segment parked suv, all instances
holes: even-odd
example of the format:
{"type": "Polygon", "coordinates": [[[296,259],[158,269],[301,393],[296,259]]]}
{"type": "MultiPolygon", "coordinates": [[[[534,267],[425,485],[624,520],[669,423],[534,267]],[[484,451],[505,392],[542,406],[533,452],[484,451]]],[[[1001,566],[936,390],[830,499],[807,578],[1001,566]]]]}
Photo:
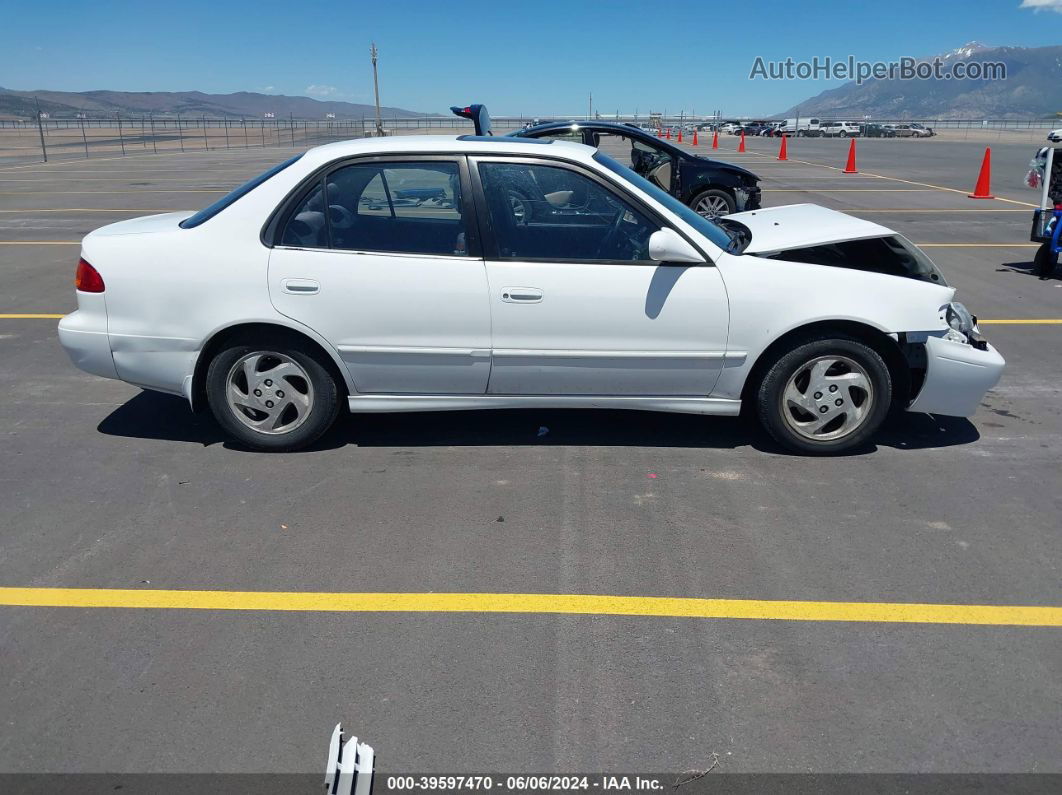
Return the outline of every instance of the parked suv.
{"type": "Polygon", "coordinates": [[[860,127],[856,123],[841,121],[832,121],[821,125],[820,129],[823,136],[828,137],[847,137],[860,135],[860,127]]]}

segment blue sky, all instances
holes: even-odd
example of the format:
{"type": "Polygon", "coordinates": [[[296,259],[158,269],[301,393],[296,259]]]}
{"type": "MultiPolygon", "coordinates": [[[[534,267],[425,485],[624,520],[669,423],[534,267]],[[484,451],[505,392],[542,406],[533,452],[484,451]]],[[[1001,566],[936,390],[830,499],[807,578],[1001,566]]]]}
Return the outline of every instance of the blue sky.
{"type": "Polygon", "coordinates": [[[1062,0],[872,0],[860,3],[738,0],[692,0],[676,2],[513,0],[355,0],[351,2],[199,2],[59,2],[13,3],[3,13],[6,29],[0,37],[0,86],[19,89],[200,90],[217,94],[243,90],[370,102],[372,88],[368,54],[370,39],[380,47],[382,104],[422,111],[445,111],[449,104],[484,101],[494,114],[566,115],[586,112],[588,91],[593,92],[595,110],[605,113],[659,110],[752,115],[777,112],[839,81],[751,82],[748,75],[756,55],[768,59],[854,56],[867,61],[936,54],[976,39],[991,45],[1042,46],[1062,43],[1062,0]]]}

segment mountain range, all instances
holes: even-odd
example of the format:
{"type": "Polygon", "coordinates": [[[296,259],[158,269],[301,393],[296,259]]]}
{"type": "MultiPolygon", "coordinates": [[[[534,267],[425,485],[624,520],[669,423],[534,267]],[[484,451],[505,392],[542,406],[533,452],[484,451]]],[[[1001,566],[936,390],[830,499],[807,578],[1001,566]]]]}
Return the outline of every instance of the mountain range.
{"type": "Polygon", "coordinates": [[[853,81],[814,96],[776,115],[779,119],[815,115],[833,119],[870,117],[884,119],[950,118],[959,119],[1044,119],[1062,111],[1062,45],[1034,48],[1014,47],[992,47],[976,42],[971,42],[948,53],[916,60],[929,61],[940,58],[948,72],[959,61],[1002,62],[1006,67],[1006,78],[1001,80],[931,79],[923,80],[871,79],[860,85],[853,81]]]}
{"type": "MultiPolygon", "coordinates": [[[[271,112],[278,118],[322,119],[333,113],[337,119],[373,118],[376,112],[373,105],[334,101],[322,101],[303,96],[292,96],[242,92],[227,94],[209,94],[197,91],[175,92],[129,92],[104,90],[81,92],[49,91],[22,91],[0,88],[0,117],[33,118],[36,110],[35,98],[39,101],[41,111],[55,117],[73,117],[78,113],[84,113],[91,117],[113,116],[116,112],[129,116],[153,115],[163,117],[177,116],[220,118],[260,118],[271,112]]],[[[385,118],[409,118],[430,115],[392,107],[381,107],[381,115],[385,118]]]]}

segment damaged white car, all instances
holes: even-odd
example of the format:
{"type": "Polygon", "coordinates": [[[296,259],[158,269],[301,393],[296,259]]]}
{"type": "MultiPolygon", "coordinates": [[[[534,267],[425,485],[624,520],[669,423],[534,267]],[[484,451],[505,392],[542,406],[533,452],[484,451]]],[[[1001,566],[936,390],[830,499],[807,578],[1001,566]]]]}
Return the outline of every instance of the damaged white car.
{"type": "Polygon", "coordinates": [[[838,453],[867,443],[892,406],[947,415],[970,416],[1005,366],[931,261],[914,245],[887,228],[819,207],[800,205],[745,212],[713,223],[607,156],[579,143],[508,138],[413,136],[352,141],[317,147],[269,171],[203,211],[150,216],[105,226],[84,238],[77,276],[78,309],[60,322],[60,340],[79,368],[186,398],[194,410],[208,406],[228,434],[254,450],[291,450],[309,445],[333,424],[341,406],[358,413],[501,408],[612,408],[732,415],[750,407],[778,443],[805,454],[838,453]]]}

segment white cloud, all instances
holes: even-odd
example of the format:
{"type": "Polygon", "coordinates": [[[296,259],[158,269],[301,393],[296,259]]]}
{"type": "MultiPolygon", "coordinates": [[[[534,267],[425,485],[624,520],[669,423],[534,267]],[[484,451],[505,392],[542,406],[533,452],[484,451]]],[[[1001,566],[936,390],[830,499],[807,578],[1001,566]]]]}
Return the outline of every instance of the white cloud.
{"type": "Polygon", "coordinates": [[[1020,8],[1030,8],[1036,11],[1046,10],[1053,11],[1057,13],[1062,13],[1062,0],[1022,0],[1020,8]]]}
{"type": "Polygon", "coordinates": [[[339,93],[339,89],[334,86],[328,85],[323,85],[311,84],[305,88],[305,94],[316,97],[328,97],[337,95],[339,93]]]}

